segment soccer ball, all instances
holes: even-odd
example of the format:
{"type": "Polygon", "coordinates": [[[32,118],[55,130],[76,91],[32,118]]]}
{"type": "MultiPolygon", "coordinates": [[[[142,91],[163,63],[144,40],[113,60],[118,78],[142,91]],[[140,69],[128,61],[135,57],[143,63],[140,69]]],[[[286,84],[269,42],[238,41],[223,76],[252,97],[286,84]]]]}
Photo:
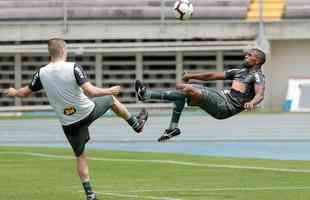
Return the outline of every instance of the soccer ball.
{"type": "Polygon", "coordinates": [[[176,0],[175,4],[174,5],[174,9],[176,16],[177,19],[182,20],[187,20],[191,18],[193,13],[194,9],[192,2],[189,0],[176,0]]]}

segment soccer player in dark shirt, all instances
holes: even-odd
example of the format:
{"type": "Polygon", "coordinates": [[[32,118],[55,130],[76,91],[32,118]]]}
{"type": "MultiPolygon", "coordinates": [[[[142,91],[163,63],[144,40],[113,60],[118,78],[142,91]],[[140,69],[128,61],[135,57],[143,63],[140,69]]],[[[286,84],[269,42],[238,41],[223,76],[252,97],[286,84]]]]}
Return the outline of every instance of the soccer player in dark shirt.
{"type": "Polygon", "coordinates": [[[245,56],[243,63],[235,69],[230,69],[223,72],[205,73],[199,74],[185,73],[183,79],[184,83],[177,84],[177,90],[169,91],[149,91],[138,79],[135,83],[135,88],[139,101],[146,101],[150,99],[155,99],[169,101],[174,103],[173,112],[169,128],[165,130],[163,135],[158,140],[159,142],[167,140],[182,133],[178,127],[179,120],[186,101],[189,106],[198,106],[215,118],[218,119],[225,119],[237,114],[246,109],[248,110],[252,110],[264,99],[265,83],[265,77],[262,72],[261,67],[265,63],[266,57],[265,53],[259,49],[254,48],[248,51],[245,56]],[[227,80],[225,79],[232,80],[232,85],[230,89],[223,89],[219,90],[210,88],[195,84],[187,83],[191,80],[199,80],[203,81],[216,80],[227,80]]]}

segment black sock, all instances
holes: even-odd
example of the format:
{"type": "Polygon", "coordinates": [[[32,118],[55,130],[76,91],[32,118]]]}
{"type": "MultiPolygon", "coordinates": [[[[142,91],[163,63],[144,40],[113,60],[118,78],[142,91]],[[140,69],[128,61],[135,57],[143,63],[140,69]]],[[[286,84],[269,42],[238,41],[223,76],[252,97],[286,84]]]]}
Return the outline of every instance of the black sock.
{"type": "Polygon", "coordinates": [[[135,130],[137,130],[138,129],[140,124],[139,121],[137,117],[133,115],[131,115],[131,116],[127,121],[130,126],[135,130]]]}
{"type": "Polygon", "coordinates": [[[82,183],[82,184],[86,195],[90,195],[94,193],[92,190],[92,189],[91,185],[89,181],[85,182],[82,183]]]}
{"type": "Polygon", "coordinates": [[[174,102],[173,100],[174,106],[172,116],[169,127],[170,129],[177,128],[180,118],[181,115],[185,105],[185,101],[186,99],[184,94],[180,92],[176,92],[172,94],[175,99],[174,102]]]}
{"type": "Polygon", "coordinates": [[[168,101],[173,102],[175,106],[174,106],[169,128],[171,128],[172,129],[177,127],[183,110],[185,105],[186,95],[179,91],[167,91],[161,92],[151,91],[147,91],[145,95],[149,97],[149,99],[167,100],[168,101]]]}

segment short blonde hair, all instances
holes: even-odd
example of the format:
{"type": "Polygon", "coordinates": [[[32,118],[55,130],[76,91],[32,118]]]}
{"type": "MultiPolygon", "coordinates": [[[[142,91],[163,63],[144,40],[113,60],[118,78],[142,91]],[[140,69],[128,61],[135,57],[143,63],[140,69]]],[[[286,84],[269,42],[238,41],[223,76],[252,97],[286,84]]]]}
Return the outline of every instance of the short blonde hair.
{"type": "Polygon", "coordinates": [[[51,57],[52,58],[58,58],[63,56],[63,52],[61,50],[65,48],[66,48],[66,44],[64,40],[60,38],[53,38],[48,40],[48,50],[49,54],[51,57]]]}

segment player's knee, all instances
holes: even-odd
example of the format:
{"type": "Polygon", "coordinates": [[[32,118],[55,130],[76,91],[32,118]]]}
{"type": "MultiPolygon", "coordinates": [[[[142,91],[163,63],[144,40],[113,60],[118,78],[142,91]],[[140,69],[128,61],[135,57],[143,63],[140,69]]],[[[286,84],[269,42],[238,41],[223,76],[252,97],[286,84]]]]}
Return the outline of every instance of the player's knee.
{"type": "Polygon", "coordinates": [[[185,94],[186,96],[193,99],[197,99],[201,98],[202,94],[202,91],[198,89],[194,89],[193,87],[193,89],[186,91],[185,94]]]}
{"type": "Polygon", "coordinates": [[[76,157],[76,158],[78,161],[81,160],[85,159],[84,149],[74,149],[74,153],[76,157]]]}
{"type": "Polygon", "coordinates": [[[111,106],[114,106],[121,103],[119,101],[115,96],[111,95],[111,106]]]}
{"type": "Polygon", "coordinates": [[[118,101],[115,96],[111,95],[112,100],[113,104],[115,101],[118,101]]]}
{"type": "Polygon", "coordinates": [[[200,104],[202,95],[188,95],[187,98],[187,104],[190,106],[199,106],[200,104]]]}

